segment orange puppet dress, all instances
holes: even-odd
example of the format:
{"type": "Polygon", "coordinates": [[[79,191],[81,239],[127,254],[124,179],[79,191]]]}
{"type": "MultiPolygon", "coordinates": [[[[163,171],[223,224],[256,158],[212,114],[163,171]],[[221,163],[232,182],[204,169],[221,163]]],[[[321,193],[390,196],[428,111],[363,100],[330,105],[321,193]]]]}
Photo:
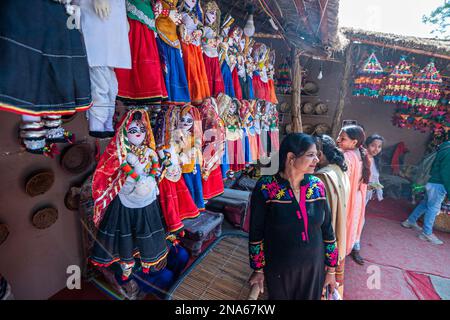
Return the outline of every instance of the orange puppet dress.
{"type": "Polygon", "coordinates": [[[183,55],[183,59],[190,92],[191,102],[196,105],[200,104],[203,100],[211,95],[204,61],[201,46],[202,24],[200,20],[201,18],[190,12],[182,12],[182,24],[180,28],[181,32],[181,44],[183,55]]]}

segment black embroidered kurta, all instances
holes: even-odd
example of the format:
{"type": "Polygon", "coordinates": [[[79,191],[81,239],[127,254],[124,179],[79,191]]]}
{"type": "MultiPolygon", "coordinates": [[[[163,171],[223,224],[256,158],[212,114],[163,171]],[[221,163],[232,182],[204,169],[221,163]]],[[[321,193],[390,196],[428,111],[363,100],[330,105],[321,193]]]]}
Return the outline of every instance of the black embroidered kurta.
{"type": "Polygon", "coordinates": [[[325,265],[336,267],[338,254],[336,246],[335,236],[332,228],[330,210],[326,200],[325,188],[320,179],[311,175],[306,175],[300,186],[300,202],[297,201],[289,182],[278,174],[274,176],[264,176],[260,178],[252,194],[249,243],[250,265],[255,270],[264,269],[270,299],[320,299],[325,277],[325,265]]]}

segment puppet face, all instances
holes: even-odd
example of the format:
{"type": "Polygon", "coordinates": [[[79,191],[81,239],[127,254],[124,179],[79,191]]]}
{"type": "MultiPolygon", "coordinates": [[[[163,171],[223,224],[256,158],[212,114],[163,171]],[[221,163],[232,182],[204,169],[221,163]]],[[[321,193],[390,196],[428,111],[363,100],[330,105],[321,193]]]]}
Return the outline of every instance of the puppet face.
{"type": "Polygon", "coordinates": [[[206,14],[206,21],[208,25],[213,25],[216,21],[217,17],[216,15],[216,11],[214,11],[210,10],[212,11],[207,11],[206,14]]]}
{"type": "Polygon", "coordinates": [[[232,102],[229,109],[229,113],[232,115],[236,113],[237,110],[237,106],[235,102],[232,102]]]}
{"type": "Polygon", "coordinates": [[[184,3],[184,7],[190,11],[195,7],[197,0],[185,0],[184,3]]]}
{"type": "Polygon", "coordinates": [[[189,113],[184,114],[186,115],[181,116],[178,126],[178,129],[181,129],[185,131],[190,131],[193,126],[194,120],[191,114],[189,113]]]}
{"type": "Polygon", "coordinates": [[[136,146],[140,146],[143,142],[145,140],[146,134],[146,129],[143,123],[139,121],[132,121],[127,131],[127,137],[130,143],[136,146]]]}
{"type": "Polygon", "coordinates": [[[239,43],[242,37],[243,31],[240,27],[235,27],[232,32],[232,38],[236,41],[234,42],[239,43]]]}

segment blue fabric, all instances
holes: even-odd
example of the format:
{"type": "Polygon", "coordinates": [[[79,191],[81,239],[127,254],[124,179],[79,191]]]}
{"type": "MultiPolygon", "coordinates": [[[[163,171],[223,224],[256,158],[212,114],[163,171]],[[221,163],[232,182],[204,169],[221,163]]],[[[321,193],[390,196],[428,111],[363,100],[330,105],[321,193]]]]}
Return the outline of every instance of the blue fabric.
{"type": "Polygon", "coordinates": [[[424,219],[423,230],[424,235],[431,235],[432,233],[434,222],[437,215],[440,211],[441,205],[444,200],[446,195],[446,191],[444,185],[440,184],[431,183],[427,183],[425,187],[426,189],[426,193],[425,197],[414,210],[408,218],[409,223],[416,223],[419,218],[425,213],[424,219]]]}
{"type": "Polygon", "coordinates": [[[245,163],[247,164],[252,162],[252,156],[249,141],[247,131],[244,127],[243,131],[244,133],[244,153],[245,163]]]}
{"type": "Polygon", "coordinates": [[[252,78],[251,77],[247,75],[248,92],[249,96],[248,99],[250,100],[254,100],[255,98],[253,86],[252,82],[252,78]]]}
{"type": "Polygon", "coordinates": [[[225,94],[227,94],[229,96],[234,98],[235,96],[235,92],[233,84],[232,75],[231,71],[226,61],[224,61],[221,66],[221,71],[223,78],[224,86],[225,90],[225,94]]]}
{"type": "Polygon", "coordinates": [[[221,166],[222,178],[225,179],[227,178],[227,174],[230,169],[229,165],[228,150],[228,144],[226,140],[224,146],[225,146],[224,150],[224,154],[223,154],[221,166]]]}
{"type": "MultiPolygon", "coordinates": [[[[134,277],[143,291],[147,293],[152,293],[163,299],[165,297],[167,290],[171,287],[187,264],[189,259],[189,254],[186,249],[178,245],[174,246],[171,246],[167,259],[167,266],[162,270],[146,274],[141,271],[136,273],[134,277]]],[[[119,283],[124,283],[121,279],[119,283]]]]}
{"type": "Polygon", "coordinates": [[[168,269],[171,270],[175,277],[176,278],[178,278],[181,272],[186,266],[189,260],[189,255],[188,251],[181,246],[180,245],[176,245],[171,247],[168,257],[167,266],[168,269]]]}
{"type": "Polygon", "coordinates": [[[163,71],[165,83],[168,95],[168,101],[178,103],[186,103],[190,102],[190,97],[188,83],[181,54],[181,49],[171,47],[158,37],[157,38],[158,49],[163,63],[163,71]]]}
{"type": "Polygon", "coordinates": [[[199,164],[196,164],[196,173],[183,173],[186,185],[196,205],[199,209],[204,209],[205,205],[203,195],[203,188],[201,174],[201,169],[199,164]]]}

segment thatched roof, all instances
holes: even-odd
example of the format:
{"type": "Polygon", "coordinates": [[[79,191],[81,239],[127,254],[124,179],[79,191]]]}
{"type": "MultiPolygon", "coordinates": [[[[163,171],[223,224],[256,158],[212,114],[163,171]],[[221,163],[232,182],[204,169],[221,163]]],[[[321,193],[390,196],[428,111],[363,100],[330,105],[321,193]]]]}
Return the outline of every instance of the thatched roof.
{"type": "Polygon", "coordinates": [[[339,43],[338,36],[338,20],[339,0],[220,0],[219,3],[223,16],[230,14],[236,19],[236,23],[243,26],[248,16],[246,8],[249,4],[253,5],[255,10],[254,17],[256,32],[274,34],[278,32],[287,42],[303,51],[321,56],[330,56],[333,49],[337,47],[339,43]],[[269,21],[270,16],[274,20],[279,29],[277,32],[273,29],[269,21]]]}
{"type": "Polygon", "coordinates": [[[450,59],[450,40],[443,40],[395,35],[397,34],[384,33],[348,28],[341,28],[340,31],[350,40],[372,45],[376,45],[389,47],[420,54],[432,56],[445,59],[450,59]]]}

